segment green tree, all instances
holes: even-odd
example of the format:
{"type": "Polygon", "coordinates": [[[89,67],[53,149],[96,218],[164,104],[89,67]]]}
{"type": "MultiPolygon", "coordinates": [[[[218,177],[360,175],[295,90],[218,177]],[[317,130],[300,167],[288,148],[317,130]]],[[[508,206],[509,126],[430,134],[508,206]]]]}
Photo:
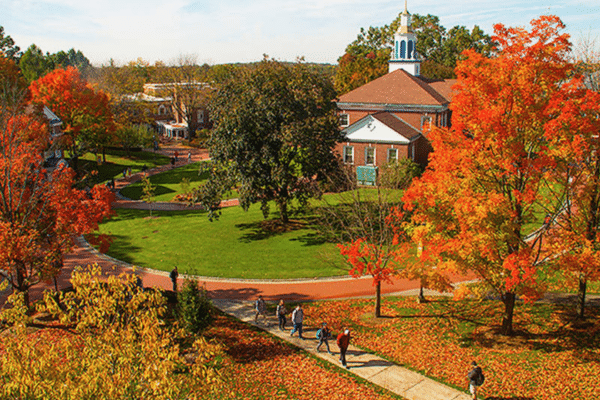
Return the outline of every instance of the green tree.
{"type": "Polygon", "coordinates": [[[30,82],[37,80],[46,74],[50,69],[49,63],[41,49],[34,44],[32,44],[23,54],[19,62],[19,66],[25,78],[30,82]]]}
{"type": "Polygon", "coordinates": [[[87,77],[89,71],[92,66],[89,60],[84,55],[80,50],[76,50],[72,48],[66,52],[62,50],[56,53],[47,55],[48,62],[52,65],[52,69],[61,68],[66,68],[70,66],[77,68],[84,77],[87,77]]]}
{"type": "Polygon", "coordinates": [[[199,288],[197,279],[185,278],[182,289],[177,293],[178,307],[178,317],[182,327],[191,333],[197,333],[209,326],[212,321],[212,304],[207,295],[207,291],[203,288],[199,288]]]}
{"type": "MultiPolygon", "coordinates": [[[[425,16],[416,14],[411,17],[412,21],[411,26],[417,37],[416,49],[423,62],[421,73],[424,77],[433,79],[444,78],[454,78],[454,68],[463,50],[472,49],[487,56],[491,52],[493,44],[490,36],[486,34],[476,25],[471,32],[463,26],[456,26],[448,31],[440,23],[438,17],[429,14],[425,16]]],[[[345,93],[387,73],[393,37],[400,24],[400,15],[389,25],[381,27],[371,27],[367,30],[362,28],[356,40],[348,45],[343,56],[338,59],[339,66],[335,79],[336,90],[341,93],[345,93]]]]}
{"type": "Polygon", "coordinates": [[[241,205],[246,211],[251,204],[260,202],[265,219],[269,214],[269,202],[274,200],[277,204],[282,222],[287,223],[289,219],[289,204],[295,198],[301,206],[306,205],[307,199],[318,194],[316,182],[323,179],[336,164],[333,149],[341,137],[335,112],[335,92],[329,79],[311,69],[301,61],[292,64],[280,62],[266,58],[251,68],[239,68],[230,80],[224,83],[218,91],[210,107],[216,125],[209,142],[212,160],[209,166],[211,173],[207,182],[197,194],[198,198],[212,209],[218,206],[223,193],[239,184],[238,192],[241,205]]]}
{"type": "Polygon", "coordinates": [[[20,47],[16,46],[14,40],[9,35],[5,35],[3,26],[0,26],[0,53],[2,53],[8,58],[15,62],[17,62],[20,56],[20,47]]]}

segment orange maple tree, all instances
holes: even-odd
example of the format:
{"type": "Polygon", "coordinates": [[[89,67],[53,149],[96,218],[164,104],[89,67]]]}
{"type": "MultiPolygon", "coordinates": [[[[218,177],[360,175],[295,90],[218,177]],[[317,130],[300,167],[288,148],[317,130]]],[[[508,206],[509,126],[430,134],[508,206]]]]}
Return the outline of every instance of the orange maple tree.
{"type": "Polygon", "coordinates": [[[62,255],[71,249],[74,236],[93,231],[101,220],[111,214],[112,193],[104,186],[93,187],[89,193],[74,189],[74,172],[66,167],[60,167],[50,174],[44,167],[43,151],[50,145],[50,132],[39,108],[33,107],[26,102],[28,93],[0,78],[0,83],[9,88],[0,95],[0,270],[14,290],[27,293],[29,288],[38,283],[56,276],[62,266],[62,255]]]}
{"type": "Polygon", "coordinates": [[[33,102],[37,104],[43,104],[52,110],[62,121],[63,136],[64,146],[69,150],[73,168],[78,171],[78,158],[87,151],[91,149],[103,148],[109,143],[114,132],[113,125],[114,124],[108,96],[102,91],[97,91],[86,81],[82,77],[78,70],[72,66],[65,69],[57,69],[30,84],[30,88],[33,102]]]}
{"type": "Polygon", "coordinates": [[[456,71],[458,80],[451,108],[453,112],[452,127],[435,129],[430,134],[433,150],[428,170],[406,193],[404,200],[408,208],[415,210],[413,222],[424,227],[415,231],[415,240],[424,243],[424,255],[439,272],[475,273],[487,288],[494,291],[504,304],[501,333],[512,334],[514,309],[517,295],[529,301],[537,298],[543,290],[537,277],[541,263],[540,244],[545,231],[529,236],[532,224],[536,223],[535,206],[544,200],[544,186],[548,181],[548,172],[557,164],[545,125],[558,117],[548,108],[561,93],[571,67],[566,58],[570,50],[569,36],[560,32],[565,27],[557,16],[543,16],[531,22],[531,30],[496,25],[493,40],[498,44],[493,57],[485,57],[473,51],[465,51],[456,71]]]}
{"type": "Polygon", "coordinates": [[[560,214],[555,218],[552,226],[549,245],[558,262],[558,266],[576,278],[567,281],[575,281],[578,291],[577,315],[584,318],[585,302],[588,280],[600,280],[600,242],[598,227],[600,220],[600,160],[598,156],[600,149],[598,134],[600,130],[600,93],[587,88],[583,76],[581,80],[575,80],[568,85],[564,85],[563,96],[556,98],[549,110],[558,117],[547,124],[547,129],[553,133],[551,137],[557,139],[554,144],[559,162],[553,170],[554,185],[556,197],[561,198],[563,207],[560,214]]]}

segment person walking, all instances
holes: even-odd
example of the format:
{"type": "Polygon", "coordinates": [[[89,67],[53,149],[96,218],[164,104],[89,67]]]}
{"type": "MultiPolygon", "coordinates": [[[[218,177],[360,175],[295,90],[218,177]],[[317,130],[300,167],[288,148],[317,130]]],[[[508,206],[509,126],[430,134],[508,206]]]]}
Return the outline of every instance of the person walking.
{"type": "Polygon", "coordinates": [[[476,361],[473,361],[471,365],[472,367],[467,376],[469,381],[469,390],[472,396],[472,400],[477,400],[477,393],[478,389],[483,383],[485,378],[482,371],[481,367],[477,365],[476,361]]]}
{"type": "Polygon", "coordinates": [[[258,318],[261,314],[262,315],[264,319],[265,324],[266,322],[266,305],[262,295],[259,295],[257,300],[255,302],[255,323],[258,323],[258,318]]]}
{"type": "Polygon", "coordinates": [[[187,160],[188,165],[190,162],[191,164],[191,151],[188,151],[187,160]]]}
{"type": "Polygon", "coordinates": [[[284,329],[285,331],[285,326],[287,321],[286,318],[287,310],[282,299],[280,301],[276,309],[276,316],[278,317],[279,323],[279,329],[283,331],[284,329]]]}
{"type": "Polygon", "coordinates": [[[346,353],[349,345],[350,339],[350,330],[346,328],[344,331],[337,336],[337,344],[340,350],[340,361],[345,368],[350,369],[347,365],[346,358],[346,353]]]}
{"type": "Polygon", "coordinates": [[[297,330],[298,332],[298,336],[300,339],[304,339],[302,336],[302,330],[303,316],[304,318],[303,311],[301,305],[302,304],[298,304],[296,308],[294,310],[291,317],[293,325],[293,329],[290,334],[290,336],[294,336],[293,335],[297,330]]]}
{"type": "Polygon", "coordinates": [[[321,346],[321,345],[325,344],[327,348],[327,353],[332,354],[329,347],[328,340],[331,335],[331,333],[327,326],[327,323],[323,322],[322,325],[321,329],[318,330],[317,335],[317,339],[319,339],[319,342],[316,348],[316,350],[318,353],[321,346]]]}
{"type": "Polygon", "coordinates": [[[177,266],[175,266],[172,271],[171,271],[169,276],[172,282],[174,292],[177,292],[177,280],[179,275],[178,272],[177,266]]]}

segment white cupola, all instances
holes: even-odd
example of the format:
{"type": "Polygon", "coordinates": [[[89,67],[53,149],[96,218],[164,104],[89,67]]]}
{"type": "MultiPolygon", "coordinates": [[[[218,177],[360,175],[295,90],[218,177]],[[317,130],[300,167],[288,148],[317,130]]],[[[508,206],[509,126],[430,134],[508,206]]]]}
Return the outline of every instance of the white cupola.
{"type": "Polygon", "coordinates": [[[407,4],[405,0],[405,8],[401,16],[401,23],[394,36],[393,48],[391,53],[391,57],[389,63],[389,72],[392,72],[398,69],[402,69],[414,76],[420,75],[420,66],[421,62],[416,51],[416,45],[417,39],[411,28],[411,16],[407,9],[407,4]]]}

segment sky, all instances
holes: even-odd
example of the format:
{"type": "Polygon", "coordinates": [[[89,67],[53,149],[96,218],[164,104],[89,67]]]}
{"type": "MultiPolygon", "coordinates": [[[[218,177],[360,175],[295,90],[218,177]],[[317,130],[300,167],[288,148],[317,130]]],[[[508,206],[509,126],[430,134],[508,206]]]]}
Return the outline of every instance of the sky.
{"type": "MultiPolygon", "coordinates": [[[[50,53],[73,48],[80,50],[95,65],[107,64],[110,59],[122,64],[141,58],[151,63],[161,61],[168,64],[175,63],[178,57],[192,55],[201,63],[215,64],[258,61],[266,54],[281,61],[292,61],[301,56],[308,62],[330,63],[335,64],[347,45],[355,39],[361,27],[382,26],[391,23],[404,8],[404,1],[354,0],[93,0],[0,0],[0,24],[23,51],[33,44],[50,53]]],[[[476,24],[489,34],[493,33],[493,24],[529,27],[529,22],[540,15],[551,14],[558,15],[566,25],[574,43],[589,37],[600,44],[600,0],[532,0],[526,1],[408,0],[408,11],[412,14],[439,16],[441,25],[449,29],[457,24],[472,29],[476,24]]]]}

